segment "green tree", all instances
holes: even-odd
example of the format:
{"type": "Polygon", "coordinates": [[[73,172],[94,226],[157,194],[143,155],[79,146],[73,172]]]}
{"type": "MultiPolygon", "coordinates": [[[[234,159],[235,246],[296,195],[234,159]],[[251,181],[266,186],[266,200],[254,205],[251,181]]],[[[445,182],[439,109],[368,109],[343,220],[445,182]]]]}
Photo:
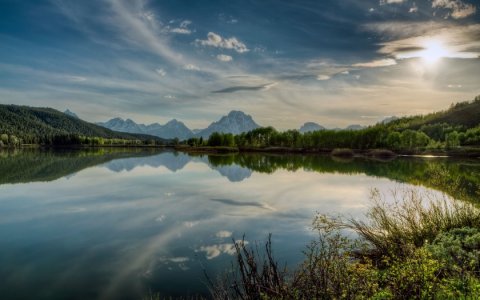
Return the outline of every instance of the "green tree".
{"type": "Polygon", "coordinates": [[[459,134],[455,131],[452,132],[446,135],[445,144],[446,148],[449,149],[454,148],[459,146],[460,144],[459,134]]]}

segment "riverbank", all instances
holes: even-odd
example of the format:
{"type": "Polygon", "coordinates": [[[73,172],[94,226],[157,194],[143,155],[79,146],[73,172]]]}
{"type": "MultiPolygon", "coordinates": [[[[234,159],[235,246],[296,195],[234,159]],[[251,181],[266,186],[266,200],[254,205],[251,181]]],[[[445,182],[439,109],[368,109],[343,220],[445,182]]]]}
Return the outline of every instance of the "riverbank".
{"type": "Polygon", "coordinates": [[[386,158],[393,158],[397,156],[449,157],[470,158],[480,158],[480,147],[464,147],[446,150],[428,150],[424,149],[420,150],[400,150],[378,149],[351,149],[345,148],[337,149],[315,148],[303,148],[281,147],[213,147],[207,146],[195,147],[184,145],[179,145],[171,147],[179,152],[193,153],[263,153],[286,154],[316,154],[329,155],[341,157],[363,157],[386,158]]]}

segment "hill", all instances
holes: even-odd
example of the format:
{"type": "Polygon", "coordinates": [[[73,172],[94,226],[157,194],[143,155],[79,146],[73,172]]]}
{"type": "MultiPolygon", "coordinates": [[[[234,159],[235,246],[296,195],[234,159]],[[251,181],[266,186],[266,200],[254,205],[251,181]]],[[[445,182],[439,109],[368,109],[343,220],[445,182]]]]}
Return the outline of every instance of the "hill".
{"type": "Polygon", "coordinates": [[[22,139],[24,143],[47,143],[56,137],[70,135],[74,135],[86,137],[112,139],[138,140],[159,139],[148,135],[139,135],[116,132],[82,120],[56,110],[51,108],[42,108],[12,105],[0,105],[0,135],[7,135],[22,139]]]}
{"type": "Polygon", "coordinates": [[[405,128],[417,130],[424,126],[429,126],[443,124],[448,124],[451,126],[459,126],[464,129],[472,128],[480,125],[480,96],[477,96],[473,101],[467,102],[461,102],[454,104],[452,104],[450,108],[446,110],[425,115],[406,117],[391,121],[387,126],[395,128],[405,128]]]}

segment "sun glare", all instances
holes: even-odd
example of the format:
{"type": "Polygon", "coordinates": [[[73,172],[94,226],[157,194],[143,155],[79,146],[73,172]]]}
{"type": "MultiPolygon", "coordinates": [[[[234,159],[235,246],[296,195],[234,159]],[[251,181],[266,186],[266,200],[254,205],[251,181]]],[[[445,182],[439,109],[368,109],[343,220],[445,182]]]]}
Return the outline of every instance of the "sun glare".
{"type": "Polygon", "coordinates": [[[419,56],[426,62],[430,64],[436,63],[439,60],[444,57],[448,57],[448,52],[444,46],[440,41],[433,40],[426,42],[424,45],[424,50],[420,51],[419,56]]]}

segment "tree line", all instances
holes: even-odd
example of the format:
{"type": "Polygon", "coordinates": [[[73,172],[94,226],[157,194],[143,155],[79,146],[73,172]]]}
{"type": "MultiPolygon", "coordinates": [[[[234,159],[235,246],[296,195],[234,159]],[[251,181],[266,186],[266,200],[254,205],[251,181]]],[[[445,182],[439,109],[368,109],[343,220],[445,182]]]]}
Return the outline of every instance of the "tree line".
{"type": "Polygon", "coordinates": [[[246,133],[235,135],[228,133],[213,133],[208,139],[192,138],[182,142],[193,147],[200,146],[221,147],[250,147],[254,148],[281,147],[313,149],[324,149],[347,148],[364,150],[368,149],[383,148],[394,150],[448,149],[452,149],[461,146],[480,146],[480,127],[477,127],[458,132],[459,129],[447,124],[438,125],[430,126],[418,130],[406,129],[397,131],[386,125],[378,125],[360,130],[343,130],[339,131],[331,130],[321,130],[312,132],[302,133],[296,130],[291,130],[280,132],[272,127],[259,128],[246,133]]]}
{"type": "Polygon", "coordinates": [[[384,148],[392,150],[407,151],[445,149],[452,149],[462,146],[480,146],[480,96],[477,96],[473,101],[454,104],[447,110],[422,116],[405,117],[386,124],[381,123],[359,130],[322,130],[311,132],[301,133],[297,130],[288,130],[281,133],[272,127],[259,128],[246,133],[236,134],[214,132],[208,139],[192,138],[182,142],[190,146],[231,147],[250,147],[255,148],[278,147],[313,149],[324,149],[347,148],[363,150],[367,149],[384,148]]]}

